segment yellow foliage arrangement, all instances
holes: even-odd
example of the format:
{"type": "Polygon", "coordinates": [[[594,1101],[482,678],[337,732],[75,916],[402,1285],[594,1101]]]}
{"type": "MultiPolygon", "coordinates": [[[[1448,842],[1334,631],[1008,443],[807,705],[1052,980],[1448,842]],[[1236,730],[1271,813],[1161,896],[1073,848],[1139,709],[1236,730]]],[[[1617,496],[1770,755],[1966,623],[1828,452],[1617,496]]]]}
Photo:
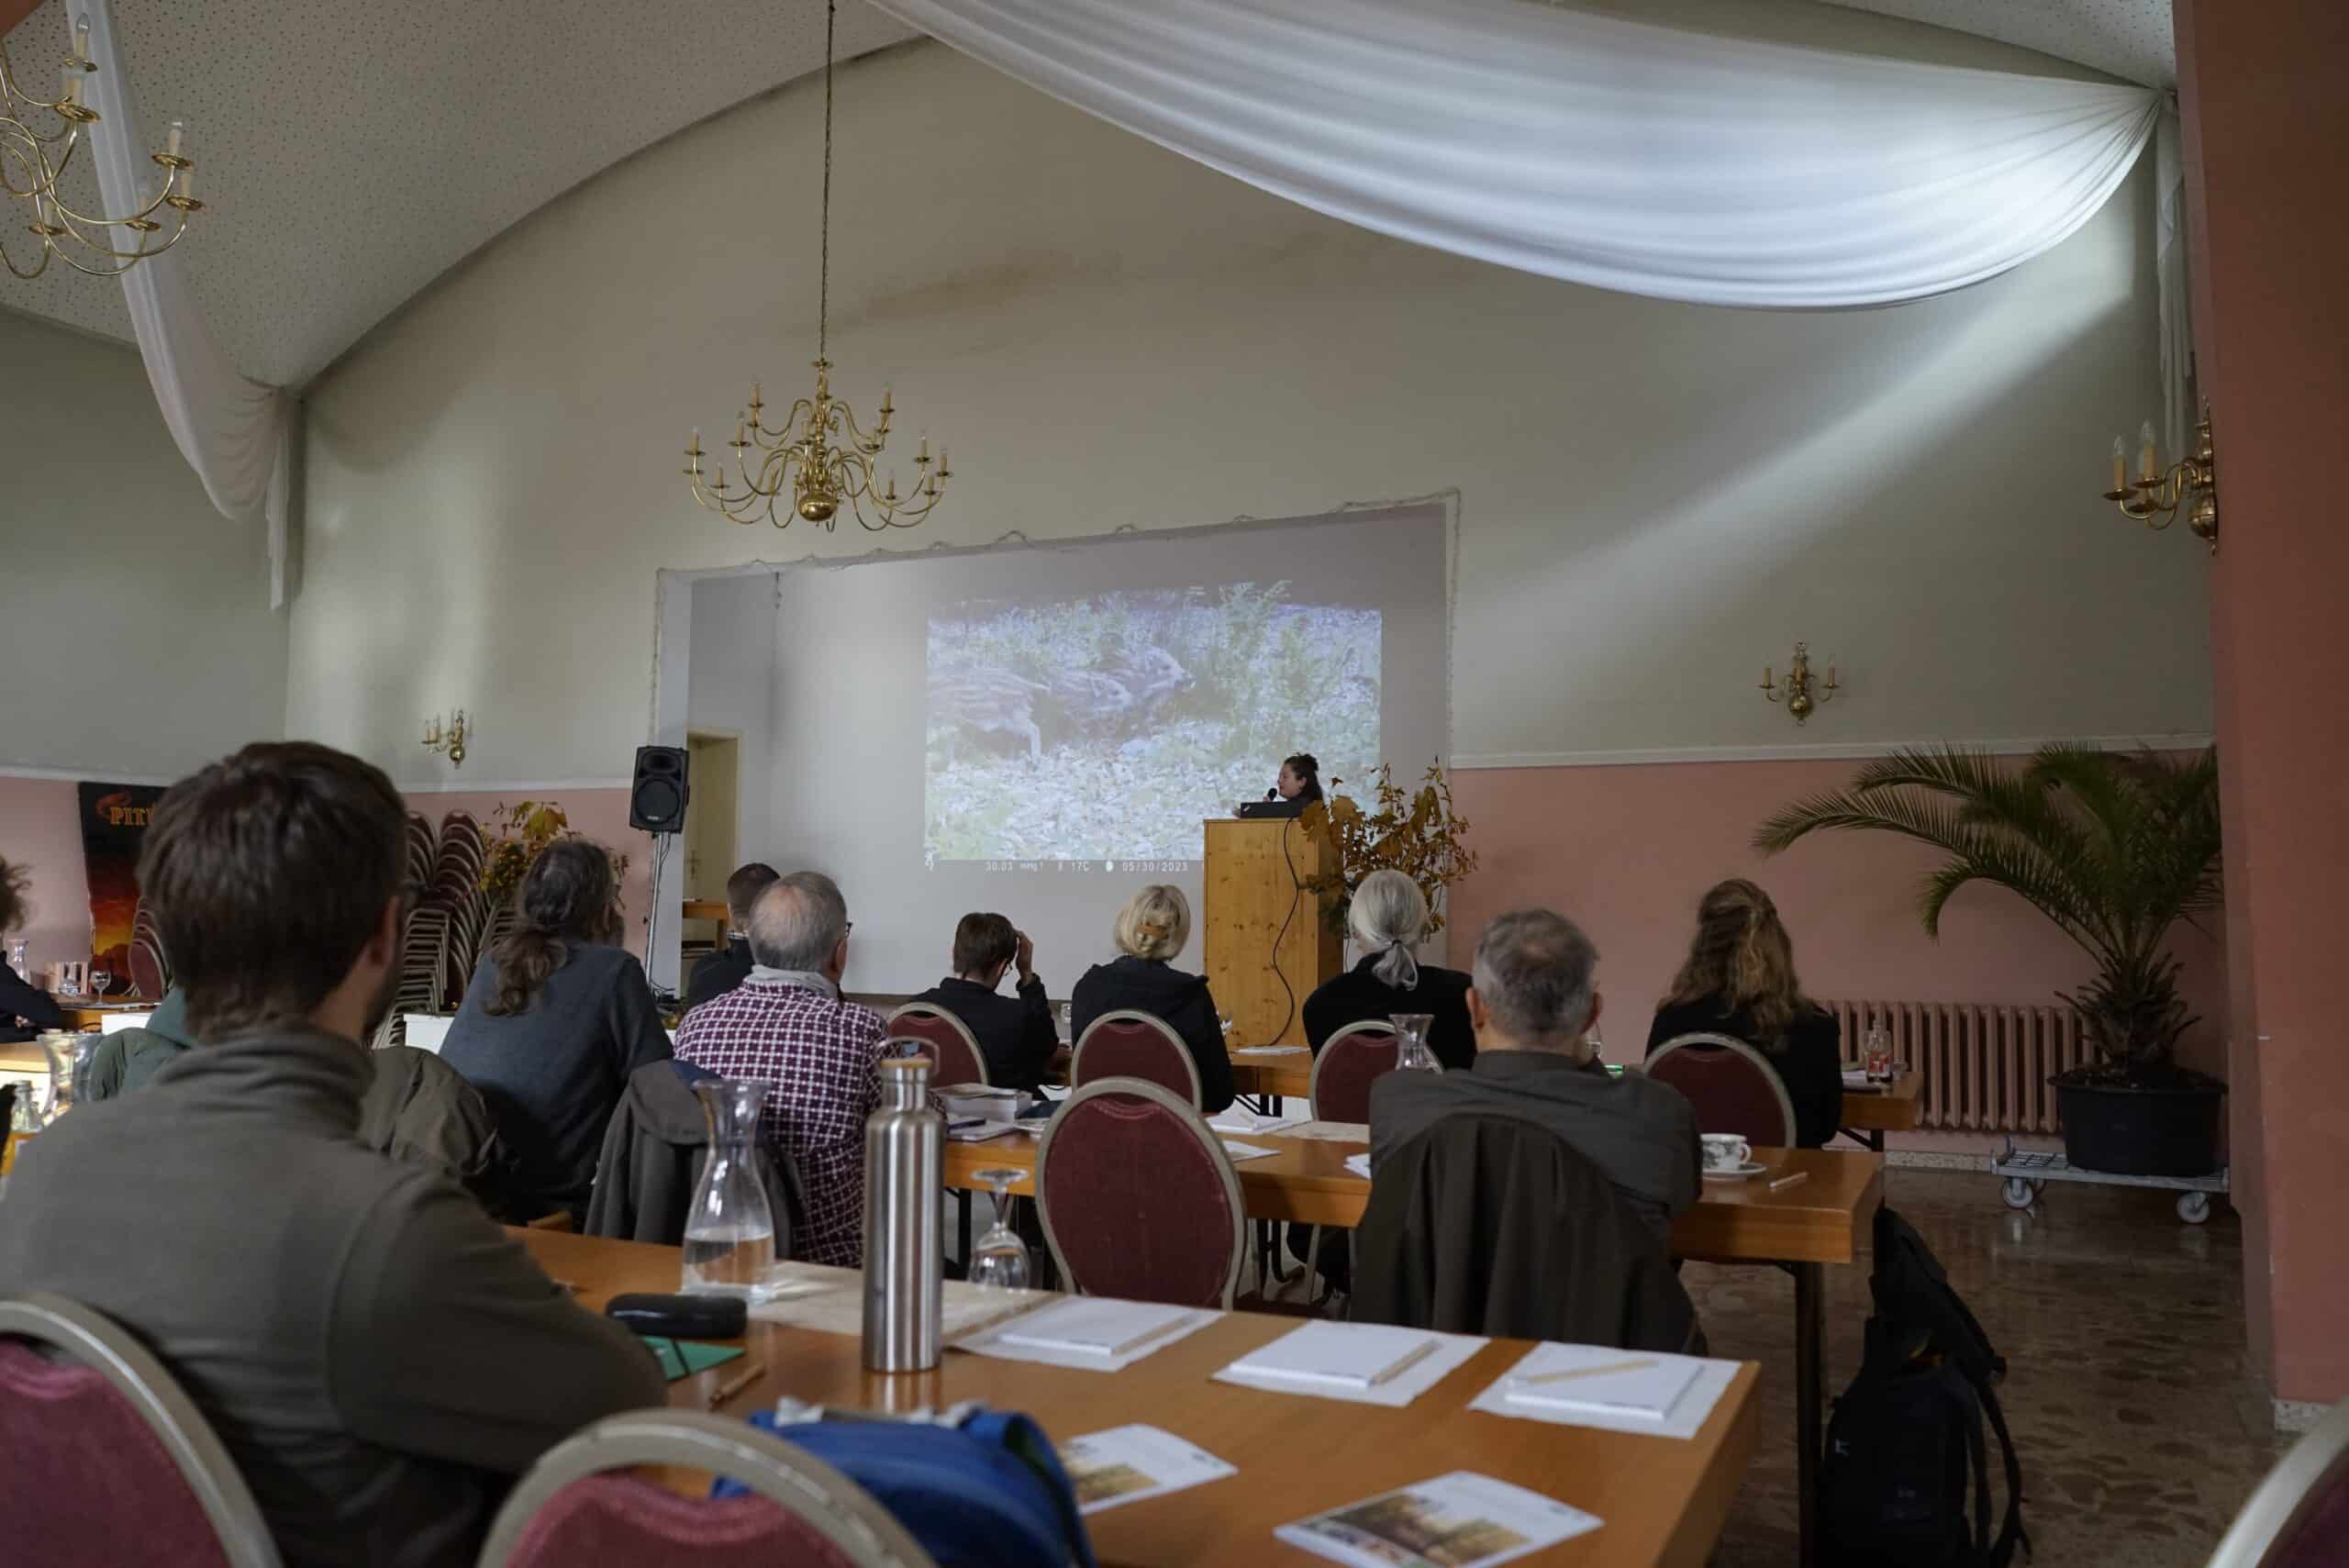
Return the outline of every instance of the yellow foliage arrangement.
{"type": "Polygon", "coordinates": [[[1393,781],[1391,764],[1381,764],[1373,784],[1378,808],[1370,812],[1350,796],[1334,794],[1308,806],[1300,818],[1305,828],[1335,849],[1340,867],[1335,873],[1308,879],[1306,885],[1314,894],[1338,893],[1331,905],[1331,918],[1341,928],[1353,892],[1375,871],[1392,868],[1410,877],[1427,899],[1431,914],[1430,932],[1442,929],[1445,918],[1440,897],[1444,888],[1475,869],[1478,858],[1463,841],[1470,824],[1453,812],[1448,777],[1440,762],[1431,763],[1418,790],[1408,791],[1393,781]]]}
{"type": "MultiPolygon", "coordinates": [[[[570,828],[566,812],[558,803],[526,801],[509,804],[502,803],[491,812],[491,825],[481,829],[485,853],[480,886],[495,909],[509,904],[526,871],[546,847],[561,838],[579,836],[570,828]]],[[[629,862],[627,854],[608,851],[615,869],[615,905],[629,862]]]]}

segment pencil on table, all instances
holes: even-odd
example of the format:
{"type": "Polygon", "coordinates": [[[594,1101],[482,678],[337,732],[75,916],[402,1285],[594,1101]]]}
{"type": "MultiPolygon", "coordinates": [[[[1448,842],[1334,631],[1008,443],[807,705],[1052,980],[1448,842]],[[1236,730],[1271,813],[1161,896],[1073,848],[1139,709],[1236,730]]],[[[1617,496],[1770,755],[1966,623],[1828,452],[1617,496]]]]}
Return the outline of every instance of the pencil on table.
{"type": "Polygon", "coordinates": [[[1768,1191],[1775,1193],[1800,1184],[1809,1179],[1809,1171],[1798,1171],[1789,1175],[1772,1181],[1768,1185],[1768,1191]]]}
{"type": "Polygon", "coordinates": [[[1574,1368],[1515,1380],[1516,1385],[1529,1387],[1579,1378],[1628,1372],[1651,1368],[1657,1364],[1653,1360],[1637,1359],[1585,1367],[1574,1368]]]}
{"type": "Polygon", "coordinates": [[[763,1363],[751,1362],[736,1376],[720,1385],[707,1399],[707,1407],[714,1410],[748,1387],[764,1373],[763,1363]]]}

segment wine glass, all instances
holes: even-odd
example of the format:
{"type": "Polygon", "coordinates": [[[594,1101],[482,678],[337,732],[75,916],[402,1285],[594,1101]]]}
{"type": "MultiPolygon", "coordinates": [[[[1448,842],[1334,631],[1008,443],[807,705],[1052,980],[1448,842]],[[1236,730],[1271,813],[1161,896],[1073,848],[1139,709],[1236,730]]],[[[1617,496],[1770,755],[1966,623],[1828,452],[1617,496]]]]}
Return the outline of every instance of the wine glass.
{"type": "Polygon", "coordinates": [[[975,1241],[966,1277],[971,1284],[985,1290],[1025,1290],[1031,1284],[1031,1263],[1028,1249],[1009,1226],[1009,1187],[1027,1173],[1016,1168],[991,1168],[974,1173],[974,1179],[986,1184],[991,1194],[995,1223],[975,1241]]]}
{"type": "Polygon", "coordinates": [[[110,972],[103,968],[94,968],[88,975],[93,1002],[103,1002],[114,978],[110,972]]]}
{"type": "Polygon", "coordinates": [[[1441,1071],[1441,1065],[1427,1045],[1428,1034],[1432,1022],[1432,1014],[1397,1014],[1389,1017],[1397,1037],[1397,1065],[1399,1070],[1441,1071]]]}

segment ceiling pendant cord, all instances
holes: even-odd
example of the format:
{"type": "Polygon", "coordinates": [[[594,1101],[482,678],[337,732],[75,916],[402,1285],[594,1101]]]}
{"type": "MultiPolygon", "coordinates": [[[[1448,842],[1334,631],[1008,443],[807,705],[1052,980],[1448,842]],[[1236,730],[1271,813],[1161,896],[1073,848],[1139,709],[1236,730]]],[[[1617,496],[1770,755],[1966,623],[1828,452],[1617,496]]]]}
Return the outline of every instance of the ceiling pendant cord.
{"type": "Polygon", "coordinates": [[[819,361],[828,358],[829,226],[832,162],[834,25],[836,15],[836,0],[827,0],[827,21],[819,275],[819,361]]]}

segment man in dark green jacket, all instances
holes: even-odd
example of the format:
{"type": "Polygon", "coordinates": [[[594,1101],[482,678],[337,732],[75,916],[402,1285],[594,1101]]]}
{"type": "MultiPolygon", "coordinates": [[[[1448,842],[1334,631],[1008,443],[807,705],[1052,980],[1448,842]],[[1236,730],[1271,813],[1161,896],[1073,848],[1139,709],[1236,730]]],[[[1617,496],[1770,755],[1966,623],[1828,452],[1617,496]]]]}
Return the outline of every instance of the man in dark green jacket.
{"type": "Polygon", "coordinates": [[[467,1568],[510,1481],[566,1436],[605,1416],[664,1402],[657,1363],[623,1328],[580,1308],[458,1185],[428,1166],[389,1160],[357,1137],[372,1067],[363,1042],[388,1006],[397,970],[405,822],[401,799],[378,769],[313,743],[255,744],[173,786],[150,820],[139,875],[185,993],[185,1049],[136,1093],[78,1108],[22,1148],[0,1218],[0,1296],[53,1291],[106,1314],[154,1350],[211,1424],[250,1485],[287,1564],[467,1568]]]}
{"type": "Polygon", "coordinates": [[[75,1097],[83,1102],[108,1099],[139,1087],[196,1042],[186,1024],[186,999],[184,990],[170,990],[143,1026],[120,1029],[104,1036],[84,1064],[75,1097]]]}

